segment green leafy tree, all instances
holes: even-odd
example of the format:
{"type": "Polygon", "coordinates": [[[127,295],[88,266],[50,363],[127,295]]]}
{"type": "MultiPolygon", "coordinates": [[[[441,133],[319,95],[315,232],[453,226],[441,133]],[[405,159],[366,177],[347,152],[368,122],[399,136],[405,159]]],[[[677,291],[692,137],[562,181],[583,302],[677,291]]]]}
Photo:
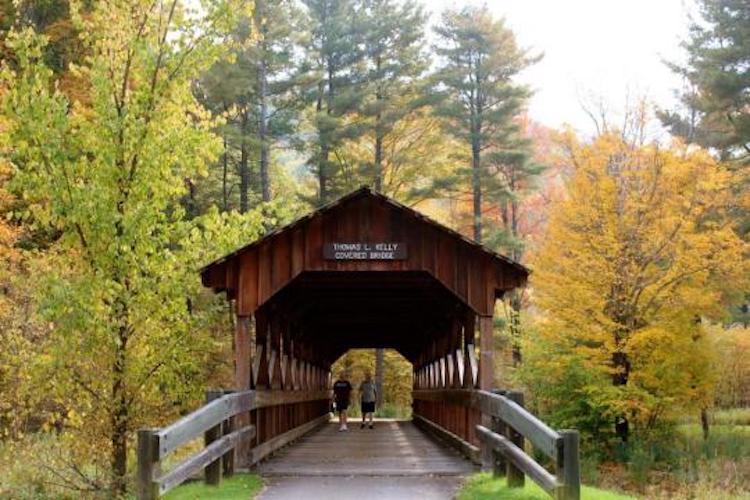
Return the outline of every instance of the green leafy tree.
{"type": "MultiPolygon", "coordinates": [[[[193,272],[204,251],[185,244],[192,235],[177,201],[186,190],[184,180],[204,171],[220,149],[207,113],[194,101],[190,83],[215,60],[222,49],[214,42],[230,28],[231,10],[226,4],[205,5],[200,18],[176,0],[164,3],[137,1],[102,3],[84,17],[73,11],[72,17],[85,37],[87,58],[75,69],[88,88],[88,102],[71,101],[52,84],[53,74],[43,62],[43,41],[28,30],[9,36],[8,42],[17,58],[17,69],[3,68],[3,110],[9,125],[4,137],[14,169],[12,187],[30,202],[29,213],[38,224],[52,227],[61,234],[40,277],[42,312],[53,329],[47,355],[39,359],[38,386],[60,402],[72,433],[86,437],[78,442],[80,456],[97,467],[81,470],[106,471],[111,495],[121,495],[126,489],[128,446],[132,431],[152,414],[170,416],[170,409],[195,396],[196,386],[188,381],[201,378],[201,352],[211,352],[210,339],[192,332],[205,318],[193,313],[190,296],[199,287],[193,272]]],[[[101,480],[90,479],[88,487],[103,487],[101,480]]]]}
{"type": "Polygon", "coordinates": [[[517,171],[530,165],[528,142],[521,138],[517,119],[531,93],[525,86],[513,82],[513,77],[536,60],[518,46],[513,33],[503,22],[494,19],[486,6],[480,7],[467,7],[459,11],[450,10],[443,13],[440,24],[434,29],[438,39],[435,49],[441,63],[435,77],[446,97],[437,108],[437,112],[447,120],[449,133],[471,146],[471,167],[461,171],[461,177],[470,179],[473,238],[480,243],[483,239],[483,209],[488,197],[501,195],[508,199],[508,179],[491,175],[488,160],[500,167],[513,167],[517,171]],[[483,156],[490,151],[494,151],[492,158],[483,156]]]}

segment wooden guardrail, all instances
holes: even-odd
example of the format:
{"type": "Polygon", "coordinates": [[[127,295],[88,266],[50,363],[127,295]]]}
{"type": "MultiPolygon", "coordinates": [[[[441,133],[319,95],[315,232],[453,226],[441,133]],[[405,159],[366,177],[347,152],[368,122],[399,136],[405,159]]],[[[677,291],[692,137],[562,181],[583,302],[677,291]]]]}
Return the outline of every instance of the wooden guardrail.
{"type": "MultiPolygon", "coordinates": [[[[494,475],[506,475],[509,487],[523,486],[525,476],[529,477],[553,497],[559,500],[580,500],[579,433],[573,430],[555,431],[523,407],[523,395],[517,392],[489,391],[465,389],[414,390],[413,396],[415,400],[431,401],[474,408],[482,413],[484,425],[476,425],[476,436],[481,444],[480,456],[484,468],[493,470],[494,475]],[[555,463],[555,474],[551,473],[525,452],[524,438],[555,463]]],[[[449,440],[462,451],[472,452],[476,447],[444,429],[439,429],[439,425],[417,415],[415,421],[423,423],[430,430],[449,440]]]]}
{"type": "MultiPolygon", "coordinates": [[[[137,492],[139,500],[149,500],[157,498],[205,468],[205,479],[208,484],[219,484],[223,472],[230,474],[234,471],[234,450],[240,442],[249,442],[257,433],[256,425],[247,425],[236,429],[237,416],[262,408],[330,399],[330,391],[321,390],[301,391],[250,391],[237,392],[221,391],[208,391],[207,404],[166,427],[158,429],[142,429],[138,431],[137,457],[138,461],[137,492]],[[181,462],[166,473],[161,472],[161,461],[177,449],[200,435],[204,436],[205,447],[181,462]]],[[[328,419],[329,414],[323,414],[295,428],[260,443],[248,452],[248,463],[254,463],[328,419]]]]}

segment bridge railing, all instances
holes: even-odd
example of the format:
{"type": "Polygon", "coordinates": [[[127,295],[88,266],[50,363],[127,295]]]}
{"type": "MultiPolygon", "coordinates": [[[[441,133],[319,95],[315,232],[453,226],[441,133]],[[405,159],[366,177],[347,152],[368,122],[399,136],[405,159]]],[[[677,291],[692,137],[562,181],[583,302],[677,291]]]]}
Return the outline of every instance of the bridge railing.
{"type": "Polygon", "coordinates": [[[331,391],[321,390],[293,391],[263,390],[238,391],[208,391],[205,405],[164,428],[139,430],[137,450],[138,469],[137,476],[137,493],[140,500],[149,500],[157,498],[205,468],[205,481],[210,484],[219,484],[224,473],[229,474],[234,472],[234,456],[236,447],[253,442],[255,446],[243,451],[243,461],[248,464],[256,463],[274,451],[329,419],[327,407],[331,391]],[[205,446],[199,451],[186,458],[166,473],[162,472],[162,461],[173,452],[203,434],[205,446]],[[294,418],[285,418],[280,414],[263,416],[261,410],[273,408],[286,409],[294,418]],[[263,422],[271,423],[270,428],[279,432],[262,431],[263,439],[259,439],[259,430],[266,426],[263,422]]]}
{"type": "Polygon", "coordinates": [[[569,430],[555,431],[523,408],[523,395],[517,392],[489,391],[466,389],[430,389],[414,391],[415,409],[414,419],[417,424],[447,441],[476,461],[480,461],[485,469],[491,469],[496,476],[506,475],[509,488],[523,486],[525,476],[529,477],[553,497],[560,500],[579,500],[580,492],[579,436],[577,431],[569,430]],[[453,415],[457,406],[478,411],[481,423],[475,422],[472,434],[458,435],[445,427],[451,427],[453,415]],[[525,452],[525,438],[536,449],[545,454],[554,464],[555,474],[551,473],[525,452]]]}

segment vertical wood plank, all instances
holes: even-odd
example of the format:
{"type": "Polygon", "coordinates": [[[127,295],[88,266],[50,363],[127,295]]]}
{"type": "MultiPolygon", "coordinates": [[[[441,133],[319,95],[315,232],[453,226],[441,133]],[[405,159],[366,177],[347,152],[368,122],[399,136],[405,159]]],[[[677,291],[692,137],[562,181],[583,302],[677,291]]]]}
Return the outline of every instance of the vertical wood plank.
{"type": "MultiPolygon", "coordinates": [[[[235,341],[235,388],[239,391],[247,390],[251,388],[252,380],[250,346],[251,341],[249,331],[249,325],[251,318],[243,316],[239,316],[236,320],[235,341]]],[[[234,461],[241,467],[245,467],[247,464],[248,453],[250,448],[250,440],[243,438],[233,452],[236,456],[234,461]]],[[[245,413],[236,416],[236,421],[239,426],[243,427],[249,423],[249,414],[245,413]]]]}
{"type": "Polygon", "coordinates": [[[492,316],[479,316],[480,343],[479,383],[479,388],[485,390],[492,390],[494,385],[493,327],[492,323],[493,319],[492,316]]]}
{"type": "Polygon", "coordinates": [[[154,500],[159,498],[159,491],[158,484],[153,480],[159,473],[158,449],[159,447],[157,429],[139,429],[137,439],[137,495],[139,500],[154,500]]]}
{"type": "MultiPolygon", "coordinates": [[[[507,485],[511,488],[519,488],[524,486],[525,482],[525,476],[523,472],[514,465],[511,461],[507,461],[506,465],[507,485]]],[[[511,442],[523,450],[524,448],[524,437],[510,426],[506,426],[506,435],[511,442]]],[[[506,394],[506,397],[516,403],[520,406],[524,407],[524,400],[523,393],[512,391],[506,394]]]]}
{"type": "MultiPolygon", "coordinates": [[[[220,457],[205,467],[205,483],[212,485],[218,485],[221,483],[222,475],[222,458],[220,457]]],[[[222,423],[220,422],[219,424],[207,430],[204,435],[204,444],[207,446],[222,437],[222,423]]],[[[206,404],[223,396],[223,392],[220,390],[211,390],[206,392],[206,404]]]]}

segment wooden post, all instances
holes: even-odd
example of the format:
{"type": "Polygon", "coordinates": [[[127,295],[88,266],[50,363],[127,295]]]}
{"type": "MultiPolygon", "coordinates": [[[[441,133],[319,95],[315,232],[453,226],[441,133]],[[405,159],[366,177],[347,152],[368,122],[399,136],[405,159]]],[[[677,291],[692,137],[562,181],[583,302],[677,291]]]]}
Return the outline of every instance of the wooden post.
{"type": "MultiPolygon", "coordinates": [[[[525,479],[524,473],[509,461],[507,461],[506,467],[507,483],[508,487],[514,488],[517,487],[524,487],[525,479]]],[[[524,437],[509,426],[506,426],[507,434],[508,439],[522,450],[524,450],[524,437]]],[[[511,391],[507,393],[506,397],[523,407],[524,403],[523,393],[519,392],[511,391]]]]}
{"type": "Polygon", "coordinates": [[[139,429],[137,437],[137,498],[140,500],[151,500],[159,498],[159,489],[158,484],[154,480],[156,476],[160,472],[159,467],[158,452],[159,444],[158,440],[157,429],[139,429]]]}
{"type": "Polygon", "coordinates": [[[481,316],[479,319],[480,341],[479,385],[479,388],[485,390],[491,390],[494,386],[493,341],[493,320],[492,316],[481,316]]]}
{"type": "MultiPolygon", "coordinates": [[[[494,477],[504,477],[506,474],[507,466],[505,458],[500,452],[494,450],[492,451],[493,465],[492,471],[494,477]]],[[[507,431],[507,426],[499,417],[492,417],[492,431],[500,435],[506,435],[507,431]]]]}
{"type": "MultiPolygon", "coordinates": [[[[235,342],[235,387],[237,391],[251,390],[253,379],[251,361],[250,317],[238,316],[236,321],[235,342]]],[[[240,467],[246,467],[251,445],[250,440],[243,438],[231,453],[233,458],[229,458],[229,452],[224,460],[226,472],[230,474],[234,471],[235,463],[240,467]]],[[[231,419],[229,425],[230,429],[226,429],[225,432],[230,432],[236,428],[242,428],[250,423],[250,413],[242,413],[231,419]]]]}
{"type": "Polygon", "coordinates": [[[559,485],[556,490],[556,500],[580,500],[580,474],[579,451],[579,435],[578,431],[572,430],[564,430],[559,432],[561,438],[558,450],[557,465],[556,469],[559,485]]]}
{"type": "MultiPolygon", "coordinates": [[[[213,485],[218,485],[221,483],[222,473],[222,458],[220,457],[205,467],[205,483],[213,485]]],[[[206,446],[219,439],[222,437],[222,422],[204,432],[204,442],[206,446]]],[[[206,403],[210,402],[223,396],[223,391],[219,390],[209,390],[206,394],[206,403]]]]}

